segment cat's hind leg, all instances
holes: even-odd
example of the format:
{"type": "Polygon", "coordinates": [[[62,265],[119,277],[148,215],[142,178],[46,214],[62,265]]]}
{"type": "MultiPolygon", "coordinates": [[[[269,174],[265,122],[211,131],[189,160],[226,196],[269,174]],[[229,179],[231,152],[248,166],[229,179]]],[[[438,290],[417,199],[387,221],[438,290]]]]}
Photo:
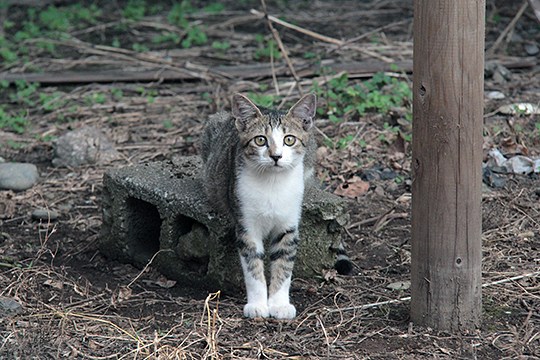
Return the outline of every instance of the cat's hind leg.
{"type": "Polygon", "coordinates": [[[290,303],[289,292],[293,268],[296,256],[299,239],[298,227],[294,227],[279,234],[271,241],[270,252],[270,279],[268,305],[270,316],[279,319],[293,319],[296,315],[296,308],[290,303]]]}
{"type": "Polygon", "coordinates": [[[244,307],[244,316],[251,318],[261,317],[265,318],[269,316],[268,302],[267,297],[267,288],[264,270],[264,249],[262,239],[258,239],[239,226],[237,230],[237,244],[245,282],[247,297],[247,303],[244,307]]]}

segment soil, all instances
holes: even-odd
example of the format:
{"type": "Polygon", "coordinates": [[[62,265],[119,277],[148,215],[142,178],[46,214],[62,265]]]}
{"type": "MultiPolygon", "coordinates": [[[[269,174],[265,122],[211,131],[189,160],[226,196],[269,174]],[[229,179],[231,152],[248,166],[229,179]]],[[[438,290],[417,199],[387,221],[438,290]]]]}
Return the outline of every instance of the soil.
{"type": "MultiPolygon", "coordinates": [[[[483,322],[478,330],[453,335],[410,323],[407,285],[393,290],[387,285],[410,280],[410,143],[388,127],[388,123],[409,134],[411,126],[399,121],[406,108],[384,113],[371,113],[336,124],[323,117],[317,120],[321,143],[318,176],[330,193],[359,177],[370,185],[349,200],[351,218],[343,237],[355,266],[352,276],[340,276],[332,268],[311,279],[294,278],[290,294],[299,314],[293,321],[253,320],[242,318],[243,294],[179,287],[149,267],[141,269],[106,258],[98,249],[101,221],[102,175],[110,168],[194,154],[206,116],[227,106],[233,92],[274,93],[278,82],[281,96],[289,104],[299,97],[292,75],[243,79],[204,73],[207,66],[270,63],[270,59],[253,60],[259,46],[255,33],[271,38],[266,21],[250,15],[250,8],[262,9],[258,1],[224,2],[225,9],[219,14],[193,12],[188,19],[206,25],[209,43],[181,50],[178,44],[155,44],[150,39],[165,30],[168,3],[145,18],[129,22],[127,27],[116,28],[125,1],[98,3],[103,11],[98,24],[84,24],[70,33],[81,42],[58,40],[53,56],[34,42],[28,42],[29,60],[0,65],[1,72],[153,68],[157,66],[187,68],[202,79],[175,81],[57,84],[42,84],[38,91],[48,94],[59,93],[62,101],[56,109],[9,99],[7,89],[1,96],[9,111],[24,110],[31,122],[22,134],[5,128],[0,131],[0,156],[7,161],[36,163],[42,178],[36,186],[24,192],[0,191],[0,295],[17,300],[24,307],[21,314],[0,318],[0,359],[120,359],[249,358],[444,359],[540,359],[540,183],[537,175],[503,175],[504,186],[496,188],[483,184],[483,322]],[[77,168],[53,167],[54,139],[68,131],[85,126],[95,126],[105,131],[123,156],[112,163],[85,165],[77,168]],[[49,208],[61,214],[55,222],[33,220],[30,214],[37,208],[49,208]],[[146,44],[151,61],[131,49],[133,43],[146,44]],[[388,179],[370,179],[368,170],[387,169],[388,179]],[[345,146],[328,146],[328,141],[348,138],[358,139],[345,146]],[[126,52],[98,46],[109,45],[116,37],[126,52]],[[214,41],[228,42],[231,46],[225,51],[209,45],[214,41]],[[168,56],[175,63],[163,65],[168,56]]],[[[270,5],[267,12],[299,26],[338,39],[350,39],[365,34],[353,47],[339,46],[274,24],[293,62],[307,58],[355,61],[389,58],[395,61],[412,60],[412,1],[372,1],[278,2],[270,5]]],[[[511,66],[505,77],[486,74],[485,91],[501,91],[505,99],[485,99],[484,150],[497,146],[507,157],[519,154],[540,158],[540,129],[538,115],[502,114],[496,110],[503,105],[526,102],[539,105],[540,83],[538,58],[528,56],[525,46],[540,43],[540,27],[530,8],[513,24],[522,2],[487,1],[486,45],[488,62],[503,63],[528,59],[524,66],[511,66]],[[510,30],[496,49],[493,44],[509,25],[510,30]]],[[[17,25],[5,33],[9,38],[26,17],[27,7],[12,5],[5,16],[17,25]]],[[[411,82],[411,73],[392,74],[411,82]]],[[[313,78],[303,78],[303,89],[307,90],[313,78]]],[[[285,64],[284,59],[275,59],[277,65],[285,64]]],[[[370,78],[359,72],[358,78],[370,78]]]]}

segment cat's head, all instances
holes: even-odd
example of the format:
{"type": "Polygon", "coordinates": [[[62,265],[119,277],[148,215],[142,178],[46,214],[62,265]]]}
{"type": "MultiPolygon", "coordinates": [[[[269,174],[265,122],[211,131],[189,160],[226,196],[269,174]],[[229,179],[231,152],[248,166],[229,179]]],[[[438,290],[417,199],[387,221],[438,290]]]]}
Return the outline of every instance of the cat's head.
{"type": "Polygon", "coordinates": [[[302,162],[306,151],[316,110],[316,96],[312,94],[305,95],[286,112],[258,107],[244,95],[234,94],[232,101],[232,113],[241,143],[246,164],[261,172],[268,171],[281,171],[292,168],[302,162]]]}

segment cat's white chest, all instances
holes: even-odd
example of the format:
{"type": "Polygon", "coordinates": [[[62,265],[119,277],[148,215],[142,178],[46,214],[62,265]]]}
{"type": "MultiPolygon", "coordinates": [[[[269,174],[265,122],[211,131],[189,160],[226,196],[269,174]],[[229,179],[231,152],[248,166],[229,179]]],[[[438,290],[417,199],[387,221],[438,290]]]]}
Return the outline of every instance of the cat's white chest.
{"type": "Polygon", "coordinates": [[[260,174],[252,171],[246,170],[241,171],[238,175],[238,195],[243,216],[246,221],[254,223],[265,228],[265,232],[270,231],[277,226],[297,224],[300,220],[301,210],[304,188],[304,181],[303,166],[297,166],[290,170],[277,173],[265,174],[260,174]]]}

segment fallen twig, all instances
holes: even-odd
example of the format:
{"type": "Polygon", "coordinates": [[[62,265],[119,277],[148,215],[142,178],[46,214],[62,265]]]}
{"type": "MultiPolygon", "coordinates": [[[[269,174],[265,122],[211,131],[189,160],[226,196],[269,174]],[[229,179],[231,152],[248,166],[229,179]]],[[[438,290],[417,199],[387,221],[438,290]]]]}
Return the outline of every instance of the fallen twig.
{"type": "MultiPolygon", "coordinates": [[[[288,52],[283,43],[280,36],[278,31],[273,27],[272,23],[269,19],[269,15],[267,14],[267,10],[265,0],[261,0],[262,5],[265,13],[265,17],[267,20],[267,24],[271,32],[273,37],[278,45],[282,54],[291,73],[296,82],[296,85],[301,95],[303,95],[303,91],[300,84],[300,80],[294,67],[288,55],[288,52]]],[[[273,71],[273,77],[275,74],[273,71]]]]}
{"type": "Polygon", "coordinates": [[[499,36],[494,43],[491,48],[487,51],[487,55],[493,55],[497,49],[498,49],[501,44],[503,40],[508,34],[511,30],[513,30],[517,22],[523,14],[528,6],[528,2],[529,1],[525,0],[513,19],[512,20],[499,36]]]}
{"type": "Polygon", "coordinates": [[[289,23],[271,15],[267,15],[255,9],[251,9],[250,12],[255,15],[259,16],[261,18],[266,17],[268,20],[281,25],[309,36],[325,42],[331,43],[336,45],[343,46],[344,42],[340,40],[320,34],[310,30],[289,23]]]}
{"type": "MultiPolygon", "coordinates": [[[[338,312],[358,310],[364,310],[385,305],[393,304],[398,303],[402,303],[411,300],[411,296],[401,298],[361,305],[342,308],[331,309],[327,309],[327,313],[333,313],[338,312]]],[[[490,286],[502,284],[513,281],[518,280],[529,277],[535,277],[540,275],[540,271],[535,271],[537,272],[528,273],[507,278],[483,284],[481,288],[485,288],[490,286]]]]}

